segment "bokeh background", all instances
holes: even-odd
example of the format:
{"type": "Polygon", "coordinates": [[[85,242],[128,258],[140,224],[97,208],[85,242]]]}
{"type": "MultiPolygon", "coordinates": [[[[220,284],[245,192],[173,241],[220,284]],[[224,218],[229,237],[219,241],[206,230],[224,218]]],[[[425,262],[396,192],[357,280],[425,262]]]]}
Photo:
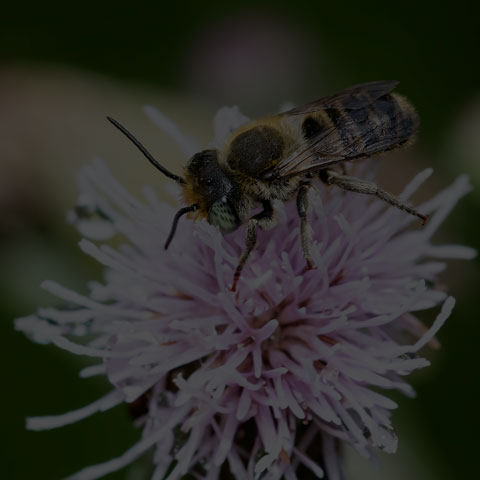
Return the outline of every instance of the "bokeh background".
{"type": "MultiPolygon", "coordinates": [[[[2,479],[58,479],[83,467],[119,455],[139,436],[122,407],[58,430],[41,433],[24,431],[24,416],[59,413],[85,405],[109,389],[105,382],[96,379],[80,380],[76,373],[87,362],[52,347],[35,345],[13,330],[13,319],[33,312],[39,305],[53,305],[57,301],[38,287],[45,278],[85,292],[87,280],[101,277],[101,269],[77,249],[78,233],[64,218],[76,199],[75,171],[95,156],[104,157],[117,177],[136,194],[144,183],[154,184],[160,193],[164,181],[105,119],[107,113],[123,122],[171,169],[179,173],[185,159],[176,146],[145,117],[140,107],[152,104],[176,121],[183,130],[205,144],[212,134],[211,116],[222,105],[239,105],[245,114],[252,117],[277,111],[283,102],[305,103],[356,82],[383,79],[400,79],[399,90],[413,100],[423,121],[418,144],[407,152],[382,159],[380,184],[396,194],[412,175],[427,166],[434,166],[435,173],[416,198],[418,202],[449,184],[462,172],[468,173],[477,189],[463,199],[437,236],[436,241],[479,246],[480,159],[480,85],[479,80],[480,12],[474,1],[407,1],[395,4],[383,1],[343,1],[142,2],[38,2],[30,0],[2,4],[0,20],[0,279],[2,395],[2,479]]],[[[350,480],[408,478],[414,480],[471,478],[471,471],[478,471],[478,361],[479,343],[478,260],[451,262],[442,279],[459,303],[439,336],[443,349],[424,352],[434,365],[411,377],[419,397],[414,401],[395,396],[400,406],[394,417],[400,439],[398,455],[380,456],[381,470],[348,453],[350,480]]],[[[148,478],[142,462],[107,479],[148,478]]]]}

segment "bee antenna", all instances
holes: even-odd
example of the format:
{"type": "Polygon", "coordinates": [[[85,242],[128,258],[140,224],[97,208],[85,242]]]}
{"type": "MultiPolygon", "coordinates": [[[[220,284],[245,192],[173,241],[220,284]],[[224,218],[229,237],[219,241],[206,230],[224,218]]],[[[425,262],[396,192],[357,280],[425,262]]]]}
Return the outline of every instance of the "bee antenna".
{"type": "Polygon", "coordinates": [[[175,234],[180,217],[187,213],[197,211],[199,207],[198,203],[193,205],[181,208],[176,214],[173,221],[170,233],[166,241],[164,248],[166,250],[169,246],[175,234]]]}
{"type": "Polygon", "coordinates": [[[106,116],[107,120],[111,123],[127,137],[142,153],[149,161],[152,165],[160,171],[166,176],[176,181],[177,183],[184,184],[186,183],[183,178],[174,174],[169,171],[158,162],[153,157],[147,150],[129,131],[113,118],[106,116]]]}

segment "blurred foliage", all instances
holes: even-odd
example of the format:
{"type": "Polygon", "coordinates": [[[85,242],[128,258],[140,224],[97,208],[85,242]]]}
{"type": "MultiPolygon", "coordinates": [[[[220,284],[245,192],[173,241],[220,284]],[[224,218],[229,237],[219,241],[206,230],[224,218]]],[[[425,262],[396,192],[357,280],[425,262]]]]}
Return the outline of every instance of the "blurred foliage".
{"type": "MultiPolygon", "coordinates": [[[[60,68],[99,74],[130,96],[130,103],[140,106],[153,90],[164,92],[171,111],[182,102],[182,115],[191,130],[199,117],[186,113],[185,98],[197,112],[200,104],[209,112],[224,103],[246,102],[250,91],[252,97],[245,113],[252,115],[274,111],[284,99],[302,103],[360,81],[391,78],[401,80],[401,89],[417,107],[422,120],[420,140],[421,164],[436,165],[435,189],[444,186],[466,167],[443,153],[450,131],[470,101],[479,93],[480,10],[476,2],[407,2],[393,6],[392,2],[262,1],[245,0],[241,2],[138,2],[123,5],[117,2],[10,2],[3,4],[0,19],[0,93],[5,86],[3,72],[27,65],[30,71],[60,68]],[[254,80],[262,58],[249,66],[248,55],[255,53],[255,44],[243,54],[241,66],[227,49],[218,51],[218,65],[201,67],[216,42],[242,24],[244,18],[244,42],[263,21],[276,36],[271,52],[278,70],[289,53],[284,72],[273,70],[276,77],[262,76],[265,93],[271,84],[272,96],[256,100],[256,90],[219,89],[215,84],[235,77],[236,70],[222,78],[222,70],[244,67],[246,82],[254,80]],[[279,82],[284,75],[290,81],[279,82]]],[[[26,191],[36,192],[29,202],[6,204],[5,212],[0,223],[2,268],[0,300],[2,319],[0,331],[7,348],[2,348],[3,376],[7,379],[2,400],[7,418],[7,449],[1,449],[8,479],[56,479],[92,463],[120,455],[138,436],[123,408],[99,415],[72,426],[50,432],[26,432],[23,428],[25,416],[58,413],[85,405],[109,389],[105,381],[76,379],[76,374],[83,362],[52,347],[37,346],[12,329],[12,319],[33,312],[38,305],[52,304],[52,298],[39,292],[39,281],[48,277],[84,292],[87,280],[102,276],[98,266],[74,249],[78,237],[57,212],[71,208],[70,198],[55,196],[58,164],[50,164],[51,177],[36,176],[38,162],[45,161],[52,150],[45,150],[44,155],[25,160],[26,191]]],[[[420,396],[414,402],[395,396],[400,405],[400,459],[412,458],[411,450],[416,448],[414,459],[424,465],[411,480],[423,480],[427,471],[436,479],[468,478],[476,463],[476,434],[479,426],[475,392],[479,306],[475,298],[478,261],[471,265],[453,261],[443,279],[460,303],[439,336],[444,349],[431,355],[433,367],[415,376],[415,386],[420,396]]],[[[462,200],[437,239],[478,246],[478,193],[462,200]]],[[[88,156],[103,152],[103,130],[98,130],[98,152],[89,144],[88,156]]],[[[402,163],[389,168],[392,177],[405,175],[402,163]]],[[[46,102],[34,128],[41,128],[42,113],[57,106],[46,102]]],[[[124,471],[107,477],[113,479],[133,478],[124,471]]],[[[72,190],[73,180],[62,178],[63,188],[72,190]]],[[[473,178],[478,178],[478,164],[470,163],[473,178]]],[[[94,102],[81,90],[78,101],[94,102]]],[[[122,150],[126,145],[112,135],[116,142],[122,150]]],[[[480,157],[479,151],[471,153],[473,159],[480,157]]],[[[416,164],[404,170],[418,171],[416,164]]],[[[263,59],[268,71],[270,57],[263,59]]],[[[58,86],[66,81],[60,74],[58,86]]],[[[457,149],[449,143],[452,156],[457,149]]],[[[255,39],[263,40],[257,31],[255,39]]]]}

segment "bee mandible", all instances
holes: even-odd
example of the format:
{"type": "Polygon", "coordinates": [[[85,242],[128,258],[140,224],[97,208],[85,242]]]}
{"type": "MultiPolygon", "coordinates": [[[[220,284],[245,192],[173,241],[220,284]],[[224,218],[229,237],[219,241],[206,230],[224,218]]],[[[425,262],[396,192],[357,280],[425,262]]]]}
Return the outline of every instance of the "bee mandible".
{"type": "Polygon", "coordinates": [[[173,239],[180,217],[193,211],[197,218],[205,218],[224,234],[231,233],[246,222],[246,245],[235,270],[231,290],[235,291],[243,268],[257,242],[257,229],[268,229],[276,224],[272,200],[290,201],[295,195],[300,224],[300,244],[308,269],[315,268],[310,252],[311,238],[308,216],[308,192],[315,177],[327,185],[335,185],[346,190],[376,196],[391,205],[418,217],[425,223],[427,217],[371,182],[347,175],[336,168],[346,162],[363,159],[411,143],[419,124],[419,119],[412,105],[401,95],[392,92],[398,81],[375,81],[352,86],[338,93],[275,115],[248,122],[232,132],[222,147],[204,150],[195,154],[187,163],[183,177],[174,174],[161,165],[128,130],[111,117],[106,118],[131,140],[158,170],[181,185],[186,205],[176,213],[165,246],[166,250],[173,239]],[[263,207],[260,213],[252,215],[252,210],[263,207]]]}

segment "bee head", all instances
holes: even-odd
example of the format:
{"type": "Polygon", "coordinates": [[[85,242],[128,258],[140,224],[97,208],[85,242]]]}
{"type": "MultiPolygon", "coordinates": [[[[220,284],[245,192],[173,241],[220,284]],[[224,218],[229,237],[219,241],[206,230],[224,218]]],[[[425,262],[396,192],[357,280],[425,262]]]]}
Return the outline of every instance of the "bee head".
{"type": "Polygon", "coordinates": [[[198,213],[200,217],[207,218],[209,223],[219,228],[222,233],[229,233],[237,229],[241,223],[235,207],[238,196],[238,190],[235,182],[222,168],[218,161],[217,151],[212,149],[203,151],[196,154],[189,161],[186,168],[186,184],[184,188],[184,196],[186,203],[198,205],[198,213]]]}
{"type": "Polygon", "coordinates": [[[218,227],[222,233],[230,233],[240,226],[240,221],[234,206],[238,198],[236,184],[220,166],[216,150],[205,150],[194,155],[187,164],[186,171],[186,178],[175,175],[154,159],[144,146],[122,125],[111,117],[106,118],[119,130],[138,148],[151,164],[166,176],[183,186],[185,200],[189,206],[181,208],[176,214],[173,221],[170,233],[165,244],[165,250],[169,246],[175,234],[179,219],[184,215],[193,212],[197,212],[198,216],[206,218],[213,225],[218,227]]]}

